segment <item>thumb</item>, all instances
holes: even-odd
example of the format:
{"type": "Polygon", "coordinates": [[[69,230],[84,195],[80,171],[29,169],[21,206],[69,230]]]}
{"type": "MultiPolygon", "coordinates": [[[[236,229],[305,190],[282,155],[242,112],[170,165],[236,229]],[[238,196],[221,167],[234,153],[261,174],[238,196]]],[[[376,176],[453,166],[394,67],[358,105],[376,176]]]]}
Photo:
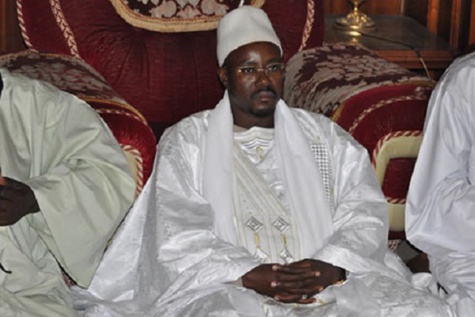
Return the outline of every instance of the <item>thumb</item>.
{"type": "Polygon", "coordinates": [[[0,185],[6,185],[7,182],[6,182],[5,178],[3,178],[0,174],[0,185]]]}

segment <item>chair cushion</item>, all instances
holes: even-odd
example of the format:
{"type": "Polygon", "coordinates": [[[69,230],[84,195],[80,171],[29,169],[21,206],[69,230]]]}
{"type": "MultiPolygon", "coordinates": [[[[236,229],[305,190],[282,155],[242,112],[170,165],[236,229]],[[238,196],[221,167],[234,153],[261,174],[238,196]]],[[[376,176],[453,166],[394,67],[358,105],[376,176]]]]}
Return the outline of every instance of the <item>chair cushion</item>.
{"type": "Polygon", "coordinates": [[[9,54],[0,56],[0,67],[7,68],[10,72],[20,74],[30,78],[42,80],[51,84],[64,91],[74,94],[85,101],[94,108],[109,127],[125,152],[135,176],[138,194],[151,173],[156,149],[156,139],[142,114],[127,103],[112,89],[108,86],[104,78],[82,60],[69,56],[54,54],[42,54],[29,50],[17,53],[9,54]]]}
{"type": "MultiPolygon", "coordinates": [[[[156,32],[131,25],[118,15],[110,0],[17,0],[20,24],[25,41],[29,47],[44,52],[67,54],[82,58],[97,70],[116,91],[128,102],[144,114],[157,135],[167,126],[192,113],[215,106],[223,92],[216,73],[217,66],[216,55],[216,31],[170,33],[156,32]]],[[[262,7],[269,15],[283,44],[286,60],[301,49],[320,45],[323,39],[323,0],[266,0],[262,7]],[[287,14],[292,9],[292,15],[287,14]]],[[[180,0],[175,3],[196,3],[201,1],[180,0]]],[[[139,1],[143,3],[164,3],[169,1],[139,1]]]]}

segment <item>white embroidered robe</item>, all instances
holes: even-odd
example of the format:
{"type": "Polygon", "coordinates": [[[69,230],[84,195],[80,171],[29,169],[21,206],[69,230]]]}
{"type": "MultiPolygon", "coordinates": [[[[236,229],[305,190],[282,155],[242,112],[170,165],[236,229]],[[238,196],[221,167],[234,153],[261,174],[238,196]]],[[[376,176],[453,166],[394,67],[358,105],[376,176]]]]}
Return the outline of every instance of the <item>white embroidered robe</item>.
{"type": "MultiPolygon", "coordinates": [[[[387,250],[388,225],[386,203],[369,162],[367,152],[338,126],[325,117],[295,109],[290,110],[312,150],[326,152],[330,161],[329,184],[332,194],[332,234],[321,248],[312,250],[317,241],[302,241],[302,249],[313,252],[313,257],[343,268],[350,272],[347,282],[340,286],[330,287],[318,296],[321,304],[304,305],[282,304],[233,283],[260,263],[248,249],[228,241],[216,232],[216,214],[224,211],[214,210],[203,195],[203,162],[212,111],[205,111],[186,118],[165,132],[159,144],[154,172],[114,240],[87,291],[76,289],[76,306],[87,316],[194,316],[399,316],[451,316],[451,312],[442,300],[415,286],[431,280],[429,275],[411,276],[398,257],[387,250]]],[[[309,216],[312,221],[320,216],[318,205],[309,216]]],[[[233,216],[227,220],[233,228],[233,216]]]]}

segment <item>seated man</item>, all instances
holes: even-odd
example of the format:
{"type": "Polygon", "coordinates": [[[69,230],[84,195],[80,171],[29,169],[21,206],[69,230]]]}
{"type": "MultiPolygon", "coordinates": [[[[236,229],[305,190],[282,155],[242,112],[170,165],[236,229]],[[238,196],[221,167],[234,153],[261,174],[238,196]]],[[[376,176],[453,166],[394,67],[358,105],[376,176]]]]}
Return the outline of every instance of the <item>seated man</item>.
{"type": "Polygon", "coordinates": [[[112,134],[93,109],[75,97],[43,83],[11,74],[0,68],[0,285],[0,316],[31,316],[55,317],[78,316],[72,306],[71,296],[63,278],[62,269],[79,285],[86,287],[90,282],[110,237],[132,203],[135,188],[125,156],[112,134]]]}
{"type": "Polygon", "coordinates": [[[428,254],[430,270],[440,284],[448,294],[447,301],[457,308],[460,316],[475,316],[475,174],[475,52],[456,60],[446,71],[432,94],[424,127],[424,136],[412,178],[407,202],[406,225],[407,236],[411,243],[428,254]]]}
{"type": "Polygon", "coordinates": [[[367,152],[344,131],[326,117],[301,110],[289,109],[282,98],[284,64],[281,45],[266,14],[260,9],[243,6],[225,16],[218,27],[218,45],[219,77],[227,91],[215,109],[190,116],[166,131],[160,142],[154,173],[101,264],[88,292],[78,291],[78,302],[86,311],[86,316],[413,316],[450,316],[450,312],[442,300],[412,286],[411,275],[398,258],[387,250],[388,221],[387,205],[369,162],[367,152]]]}

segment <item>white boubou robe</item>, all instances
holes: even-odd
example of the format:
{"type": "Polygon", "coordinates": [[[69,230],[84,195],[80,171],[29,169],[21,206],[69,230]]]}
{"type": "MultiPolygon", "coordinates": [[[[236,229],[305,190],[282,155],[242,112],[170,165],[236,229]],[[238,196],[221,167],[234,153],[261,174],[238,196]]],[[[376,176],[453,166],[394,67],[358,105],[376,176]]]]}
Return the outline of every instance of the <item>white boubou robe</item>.
{"type": "Polygon", "coordinates": [[[119,145],[105,124],[91,107],[75,97],[43,83],[12,75],[2,68],[1,73],[4,86],[0,99],[0,162],[1,174],[27,184],[32,189],[41,211],[26,216],[13,225],[0,227],[0,264],[12,274],[0,271],[0,317],[12,316],[53,317],[78,316],[73,308],[70,293],[66,286],[58,263],[80,286],[87,287],[101,259],[109,239],[132,203],[134,196],[134,182],[126,159],[119,145]]]}
{"type": "MultiPolygon", "coordinates": [[[[431,295],[424,289],[415,289],[413,283],[431,279],[428,275],[413,279],[398,257],[387,249],[388,220],[387,205],[369,162],[367,152],[342,129],[326,117],[287,107],[283,101],[279,101],[276,111],[275,140],[270,165],[279,167],[277,173],[272,169],[262,177],[268,180],[276,176],[278,186],[269,183],[271,190],[282,185],[285,198],[283,205],[291,226],[286,232],[301,243],[289,243],[290,253],[298,260],[305,258],[319,259],[349,271],[348,280],[342,285],[329,287],[317,297],[318,303],[309,305],[283,304],[238,285],[236,281],[264,260],[255,256],[256,246],[246,246],[238,230],[247,230],[247,217],[240,217],[243,200],[235,199],[244,188],[234,188],[240,181],[235,173],[241,168],[233,163],[233,125],[227,93],[215,109],[190,116],[166,131],[159,144],[154,172],[114,240],[87,291],[75,288],[76,306],[86,316],[191,316],[399,316],[452,316],[440,298],[431,295]]],[[[276,250],[282,247],[279,237],[276,250]]],[[[263,252],[270,252],[263,243],[263,252]]]]}
{"type": "Polygon", "coordinates": [[[431,272],[448,293],[447,301],[457,309],[460,316],[475,316],[475,152],[475,52],[455,61],[446,71],[432,94],[424,127],[424,137],[411,181],[406,210],[406,225],[407,237],[415,246],[428,253],[431,272]]]}

